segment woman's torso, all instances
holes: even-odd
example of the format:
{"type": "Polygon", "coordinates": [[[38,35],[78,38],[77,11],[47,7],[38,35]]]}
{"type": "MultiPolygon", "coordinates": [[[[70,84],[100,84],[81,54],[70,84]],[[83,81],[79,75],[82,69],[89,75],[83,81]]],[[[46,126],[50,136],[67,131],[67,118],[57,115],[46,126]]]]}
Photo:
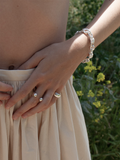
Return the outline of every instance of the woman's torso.
{"type": "Polygon", "coordinates": [[[19,0],[0,0],[0,69],[9,69],[11,65],[15,66],[11,69],[17,69],[20,65],[26,61],[36,52],[44,48],[53,43],[60,42],[65,40],[66,28],[68,12],[69,4],[69,0],[23,0],[25,1],[19,0]]]}

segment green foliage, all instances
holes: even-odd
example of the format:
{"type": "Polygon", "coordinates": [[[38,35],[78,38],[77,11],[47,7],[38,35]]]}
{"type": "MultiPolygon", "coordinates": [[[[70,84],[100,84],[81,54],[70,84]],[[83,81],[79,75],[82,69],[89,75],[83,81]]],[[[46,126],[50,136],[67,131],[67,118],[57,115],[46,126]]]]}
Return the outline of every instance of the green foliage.
{"type": "MultiPolygon", "coordinates": [[[[74,82],[73,84],[79,98],[83,111],[87,127],[92,157],[92,160],[119,160],[120,158],[120,99],[120,42],[120,28],[119,28],[100,45],[95,49],[94,54],[92,61],[86,64],[81,63],[78,67],[74,73],[74,82]]],[[[86,27],[91,21],[95,16],[99,10],[104,0],[80,0],[82,1],[76,0],[71,0],[70,4],[66,37],[68,39],[72,37],[76,31],[86,27]]]]}

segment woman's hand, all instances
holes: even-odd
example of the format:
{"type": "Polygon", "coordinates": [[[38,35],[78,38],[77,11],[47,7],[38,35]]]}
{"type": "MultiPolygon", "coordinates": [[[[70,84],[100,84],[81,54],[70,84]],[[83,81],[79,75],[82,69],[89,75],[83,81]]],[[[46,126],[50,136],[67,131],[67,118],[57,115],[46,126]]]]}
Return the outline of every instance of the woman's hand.
{"type": "Polygon", "coordinates": [[[26,116],[30,116],[36,113],[41,112],[45,110],[53,104],[57,99],[58,98],[54,97],[54,93],[56,92],[60,93],[62,89],[65,85],[67,81],[76,69],[80,62],[80,56],[78,60],[77,54],[76,56],[72,54],[71,55],[73,48],[71,44],[70,46],[70,41],[64,41],[66,42],[56,43],[51,45],[35,53],[27,62],[22,65],[19,69],[28,69],[36,67],[30,77],[26,82],[21,88],[20,90],[15,93],[12,98],[9,99],[6,105],[9,108],[16,104],[17,102],[26,96],[36,87],[37,87],[36,92],[38,96],[36,97],[32,96],[29,100],[16,110],[13,116],[14,120],[21,116],[24,118],[26,116]],[[43,101],[39,103],[39,98],[40,98],[43,97],[43,101]]]}
{"type": "Polygon", "coordinates": [[[0,106],[2,104],[2,100],[7,100],[11,97],[10,96],[8,93],[4,93],[4,92],[8,92],[13,90],[12,86],[4,83],[2,82],[0,82],[0,106]]]}

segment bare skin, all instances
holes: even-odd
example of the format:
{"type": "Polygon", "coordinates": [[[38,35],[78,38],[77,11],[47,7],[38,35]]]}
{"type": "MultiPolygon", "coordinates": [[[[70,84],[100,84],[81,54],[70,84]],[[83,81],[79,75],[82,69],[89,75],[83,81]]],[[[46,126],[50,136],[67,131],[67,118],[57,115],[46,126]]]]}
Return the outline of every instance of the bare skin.
{"type": "Polygon", "coordinates": [[[66,28],[68,12],[69,4],[69,0],[23,0],[25,1],[17,0],[9,0],[11,1],[4,0],[0,0],[0,68],[3,69],[18,69],[19,66],[30,58],[33,54],[42,49],[53,43],[65,41],[66,28]],[[14,67],[9,68],[12,64],[14,67]]]}
{"type": "MultiPolygon", "coordinates": [[[[41,50],[30,55],[31,58],[26,59],[26,60],[22,65],[17,68],[20,69],[27,69],[36,67],[36,68],[25,84],[21,88],[21,89],[14,94],[8,101],[5,107],[8,109],[12,107],[20,100],[29,94],[33,88],[37,86],[36,92],[39,96],[35,98],[33,96],[24,104],[17,109],[13,115],[13,119],[17,119],[21,116],[24,117],[28,117],[40,112],[44,111],[52,105],[58,99],[54,97],[54,92],[61,93],[62,89],[65,85],[67,81],[74,72],[78,66],[87,56],[89,52],[89,41],[87,37],[83,34],[75,36],[65,42],[65,29],[63,35],[59,35],[61,32],[57,35],[62,36],[61,39],[54,41],[50,43],[45,46],[42,46],[41,50]],[[43,96],[44,94],[43,101],[39,103],[39,98],[43,96]]],[[[101,8],[100,12],[96,16],[92,22],[87,26],[92,32],[95,39],[95,46],[97,46],[112,33],[120,26],[120,0],[105,0],[105,2],[101,8]],[[112,17],[110,15],[112,11],[112,17]]],[[[66,14],[66,10],[63,15],[63,9],[59,18],[61,23],[63,18],[66,14]]],[[[57,7],[56,11],[54,14],[58,13],[58,4],[56,0],[55,4],[57,3],[56,7],[57,7]]],[[[64,5],[69,3],[64,1],[64,5]]],[[[47,16],[52,12],[53,14],[54,8],[47,16]]],[[[47,35],[44,29],[44,35],[47,35]]],[[[47,41],[47,37],[43,40],[47,41]]],[[[58,20],[58,14],[56,20],[58,20]]],[[[64,23],[62,23],[62,24],[64,27],[64,23]]],[[[53,30],[57,28],[55,27],[53,30]]]]}
{"type": "MultiPolygon", "coordinates": [[[[25,1],[17,0],[9,0],[11,1],[4,0],[0,0],[0,69],[18,69],[20,65],[26,62],[33,55],[40,50],[54,43],[59,42],[65,41],[66,28],[68,12],[69,4],[69,0],[23,0],[25,1]]],[[[0,86],[1,90],[0,91],[11,91],[12,87],[1,82],[0,81],[0,86]]],[[[7,100],[11,96],[5,93],[0,93],[0,100],[7,100]]],[[[2,102],[0,101],[0,105],[2,102]]]]}

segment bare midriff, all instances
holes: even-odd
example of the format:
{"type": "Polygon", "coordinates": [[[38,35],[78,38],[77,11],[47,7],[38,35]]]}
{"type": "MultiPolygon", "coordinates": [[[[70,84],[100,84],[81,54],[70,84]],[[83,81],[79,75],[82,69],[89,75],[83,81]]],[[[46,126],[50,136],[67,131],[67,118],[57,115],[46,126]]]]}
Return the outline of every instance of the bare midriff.
{"type": "Polygon", "coordinates": [[[24,63],[32,56],[37,52],[50,45],[51,44],[60,42],[65,41],[66,29],[68,15],[69,1],[70,0],[14,0],[0,0],[0,69],[17,69],[20,65],[24,63]]]}

